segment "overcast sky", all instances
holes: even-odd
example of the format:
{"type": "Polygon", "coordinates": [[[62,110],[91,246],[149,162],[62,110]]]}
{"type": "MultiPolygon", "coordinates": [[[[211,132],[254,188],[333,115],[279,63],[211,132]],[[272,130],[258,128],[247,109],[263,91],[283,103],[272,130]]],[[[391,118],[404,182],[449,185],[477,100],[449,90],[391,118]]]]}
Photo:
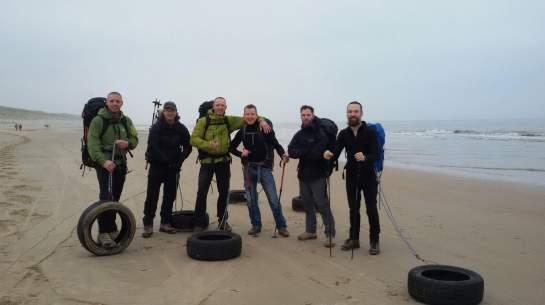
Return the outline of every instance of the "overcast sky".
{"type": "Polygon", "coordinates": [[[366,115],[376,120],[407,119],[437,119],[545,117],[545,0],[448,1],[267,1],[55,1],[2,1],[0,10],[0,105],[56,112],[80,113],[86,99],[115,90],[124,93],[126,113],[140,123],[150,123],[153,99],[174,100],[178,105],[184,121],[194,121],[199,103],[217,96],[226,96],[230,114],[241,113],[243,104],[255,103],[262,114],[281,122],[298,121],[298,107],[304,103],[314,105],[318,115],[343,120],[345,103],[357,99],[364,104],[366,115]]]}

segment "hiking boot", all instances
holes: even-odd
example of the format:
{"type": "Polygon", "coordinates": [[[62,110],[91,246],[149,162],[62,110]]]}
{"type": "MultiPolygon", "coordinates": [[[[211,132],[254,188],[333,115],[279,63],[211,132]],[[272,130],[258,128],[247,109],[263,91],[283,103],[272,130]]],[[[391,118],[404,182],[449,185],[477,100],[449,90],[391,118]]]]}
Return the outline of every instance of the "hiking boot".
{"type": "Polygon", "coordinates": [[[257,226],[252,226],[252,228],[248,231],[248,235],[257,236],[261,231],[261,227],[257,226]]]}
{"type": "Polygon", "coordinates": [[[316,233],[304,232],[298,236],[298,240],[300,240],[302,241],[316,239],[317,237],[316,233]]]}
{"type": "Polygon", "coordinates": [[[327,248],[331,248],[335,247],[336,244],[335,244],[333,236],[332,238],[327,237],[326,241],[324,242],[324,246],[327,248]]]}
{"type": "Polygon", "coordinates": [[[205,228],[200,226],[196,226],[193,228],[193,232],[196,233],[202,232],[206,229],[205,228]]]}
{"type": "Polygon", "coordinates": [[[346,251],[348,251],[354,249],[359,249],[360,247],[360,245],[359,240],[357,240],[347,239],[344,243],[341,248],[341,250],[346,251]]]}
{"type": "Polygon", "coordinates": [[[117,230],[115,231],[109,233],[109,234],[111,238],[111,239],[115,241],[118,237],[120,232],[117,230]]]}
{"type": "Polygon", "coordinates": [[[98,240],[99,244],[105,248],[112,248],[116,246],[117,244],[111,237],[109,233],[100,233],[98,236],[98,240]]]}
{"type": "Polygon", "coordinates": [[[153,234],[153,226],[144,226],[144,230],[142,234],[143,239],[144,238],[148,238],[152,236],[153,234]]]}
{"type": "Polygon", "coordinates": [[[370,245],[369,254],[372,255],[378,255],[380,252],[380,245],[378,241],[374,242],[371,242],[370,245]]]}
{"type": "Polygon", "coordinates": [[[176,234],[177,230],[169,224],[168,223],[166,224],[161,224],[160,227],[159,231],[165,233],[172,234],[176,234]]]}
{"type": "Polygon", "coordinates": [[[229,224],[228,222],[223,222],[223,223],[219,225],[218,229],[222,231],[231,232],[232,232],[232,228],[229,224]]]}
{"type": "Polygon", "coordinates": [[[281,236],[286,238],[290,236],[290,235],[287,229],[285,228],[280,228],[282,229],[278,229],[278,234],[281,236]]]}

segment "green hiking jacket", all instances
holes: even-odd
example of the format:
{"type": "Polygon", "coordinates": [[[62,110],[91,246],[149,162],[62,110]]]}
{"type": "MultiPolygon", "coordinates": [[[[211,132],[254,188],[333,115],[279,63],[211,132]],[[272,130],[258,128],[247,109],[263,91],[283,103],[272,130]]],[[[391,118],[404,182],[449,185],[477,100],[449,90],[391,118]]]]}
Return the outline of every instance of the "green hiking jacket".
{"type": "MultiPolygon", "coordinates": [[[[223,117],[217,116],[211,108],[207,113],[211,121],[205,135],[204,133],[206,125],[206,117],[199,118],[192,132],[190,140],[190,144],[198,149],[215,156],[208,156],[200,160],[201,164],[208,164],[222,162],[230,159],[229,151],[230,141],[230,134],[234,131],[238,130],[244,126],[245,122],[243,118],[239,116],[225,116],[228,122],[229,128],[228,131],[223,117]],[[210,150],[210,142],[215,139],[219,142],[219,147],[217,151],[210,150]]],[[[258,117],[258,121],[265,118],[258,117]]]]}
{"type": "MultiPolygon", "coordinates": [[[[106,160],[111,160],[113,144],[116,140],[125,140],[129,142],[129,149],[131,150],[135,149],[138,143],[138,137],[137,132],[130,118],[121,113],[120,117],[116,119],[112,117],[112,115],[105,107],[98,112],[96,117],[92,120],[89,128],[87,144],[89,154],[92,160],[101,166],[105,163],[106,160]],[[100,137],[103,127],[105,121],[110,122],[102,137],[100,137]],[[122,120],[125,120],[128,131],[126,130],[122,120]]],[[[126,164],[126,159],[125,157],[127,150],[116,149],[116,154],[115,161],[116,165],[126,164]]]]}

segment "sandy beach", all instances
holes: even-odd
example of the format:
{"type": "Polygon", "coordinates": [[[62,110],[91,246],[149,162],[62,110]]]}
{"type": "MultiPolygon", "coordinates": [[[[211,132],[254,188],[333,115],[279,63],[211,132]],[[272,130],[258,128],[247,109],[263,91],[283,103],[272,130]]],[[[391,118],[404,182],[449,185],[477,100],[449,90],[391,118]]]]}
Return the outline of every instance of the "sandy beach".
{"type": "MultiPolygon", "coordinates": [[[[384,209],[380,211],[382,231],[381,240],[382,254],[376,257],[368,255],[367,220],[362,218],[362,249],[355,252],[353,260],[337,246],[331,258],[327,249],[322,246],[323,232],[316,241],[300,242],[295,237],[304,230],[304,214],[291,211],[291,198],[297,195],[296,162],[292,160],[287,169],[282,202],[292,237],[272,239],[273,223],[265,196],[260,197],[265,230],[258,239],[245,235],[250,223],[245,204],[230,205],[232,227],[243,239],[242,257],[227,262],[202,262],[190,259],[186,254],[185,244],[189,233],[170,235],[156,232],[152,239],[140,238],[146,183],[144,152],[146,140],[144,135],[129,164],[132,171],[127,177],[122,200],[134,213],[138,221],[136,237],[128,249],[118,256],[95,257],[82,248],[75,233],[75,226],[82,211],[98,197],[96,177],[94,171],[81,176],[79,144],[80,130],[40,130],[19,132],[0,130],[0,304],[138,304],[251,305],[286,304],[290,305],[349,304],[417,304],[409,296],[406,288],[407,272],[413,267],[423,264],[412,256],[389,222],[384,209]]],[[[482,304],[499,305],[545,305],[545,189],[537,186],[481,180],[386,167],[383,179],[383,186],[393,212],[404,231],[421,256],[436,262],[473,269],[481,274],[485,281],[485,298],[482,304]]],[[[331,178],[332,206],[337,224],[337,245],[346,238],[348,230],[348,208],[340,170],[331,178]]],[[[183,166],[182,181],[184,207],[193,207],[196,194],[197,167],[194,153],[183,166]]],[[[239,162],[235,160],[232,167],[231,189],[240,189],[243,183],[239,162]]],[[[215,218],[215,191],[208,196],[208,213],[215,218]]],[[[280,167],[275,172],[279,181],[280,167]]]]}

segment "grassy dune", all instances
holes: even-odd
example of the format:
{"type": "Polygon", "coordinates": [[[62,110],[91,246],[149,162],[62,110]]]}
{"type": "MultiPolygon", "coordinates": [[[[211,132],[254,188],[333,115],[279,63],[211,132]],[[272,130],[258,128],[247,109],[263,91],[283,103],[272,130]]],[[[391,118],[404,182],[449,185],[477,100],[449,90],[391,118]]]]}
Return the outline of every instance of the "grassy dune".
{"type": "Polygon", "coordinates": [[[81,118],[77,115],[60,113],[48,113],[41,111],[28,110],[2,106],[0,106],[0,120],[78,120],[81,118]]]}

